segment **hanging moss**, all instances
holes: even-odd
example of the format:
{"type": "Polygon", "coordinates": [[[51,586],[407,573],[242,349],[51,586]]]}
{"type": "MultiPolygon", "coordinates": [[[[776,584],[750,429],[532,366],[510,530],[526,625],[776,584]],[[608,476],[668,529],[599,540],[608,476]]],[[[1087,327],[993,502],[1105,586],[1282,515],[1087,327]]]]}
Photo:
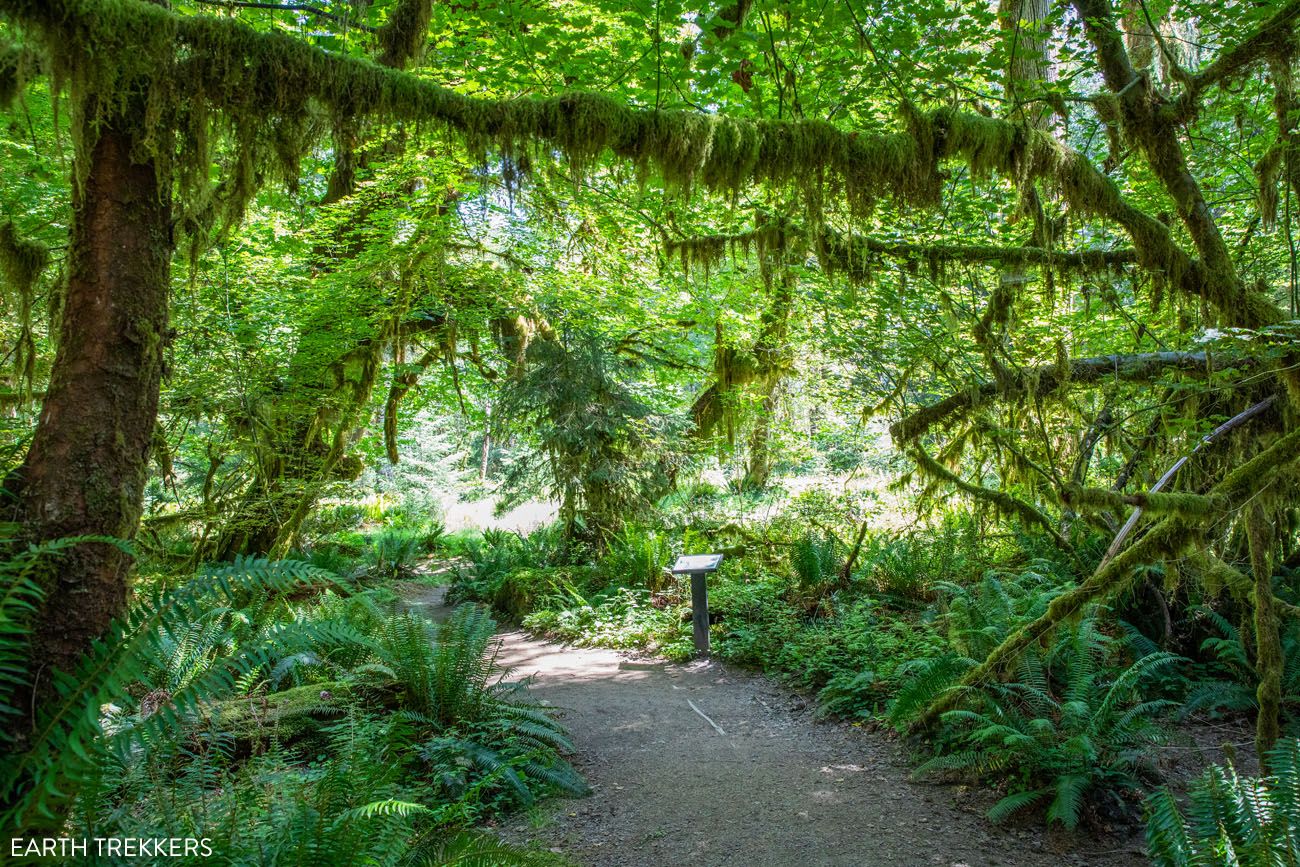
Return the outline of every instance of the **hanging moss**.
{"type": "Polygon", "coordinates": [[[664,238],[665,255],[678,259],[684,271],[699,270],[706,279],[712,270],[728,259],[738,261],[752,256],[764,263],[799,257],[803,254],[803,233],[783,220],[776,220],[747,232],[702,236],[678,239],[664,238]]]}
{"type": "MultiPolygon", "coordinates": [[[[119,113],[126,101],[143,95],[149,107],[145,145],[156,160],[180,156],[179,174],[191,186],[206,182],[212,145],[223,133],[238,146],[228,198],[237,203],[245,199],[249,180],[268,167],[290,176],[294,161],[312,142],[313,103],[338,114],[384,122],[409,121],[441,124],[462,135],[474,151],[494,150],[508,157],[545,157],[559,149],[580,174],[605,152],[658,172],[672,186],[734,191],[754,181],[800,187],[815,199],[829,183],[841,188],[854,211],[867,212],[883,195],[930,203],[937,201],[940,186],[932,146],[917,131],[847,134],[826,121],[740,120],[689,111],[654,111],[631,108],[601,94],[571,93],[549,99],[478,100],[364,60],[329,54],[281,32],[261,33],[233,20],[204,15],[184,16],[131,0],[13,0],[2,13],[43,33],[56,69],[78,92],[101,94],[90,122],[119,113]]],[[[420,32],[396,23],[387,39],[420,32]]],[[[425,15],[425,4],[414,3],[409,15],[425,15]]]]}
{"type": "Polygon", "coordinates": [[[1189,559],[1199,572],[1198,583],[1211,597],[1216,597],[1226,590],[1236,599],[1242,602],[1249,602],[1253,588],[1253,582],[1239,570],[1228,564],[1208,551],[1203,551],[1190,554],[1189,559]]]}
{"type": "Polygon", "coordinates": [[[1278,143],[1270,148],[1254,167],[1258,188],[1257,198],[1261,222],[1266,231],[1271,230],[1276,222],[1279,202],[1278,183],[1281,177],[1286,150],[1278,143]]]}
{"type": "Polygon", "coordinates": [[[5,108],[13,102],[22,88],[24,75],[24,60],[25,52],[16,44],[0,39],[0,108],[5,108]]]}
{"type": "Polygon", "coordinates": [[[433,5],[432,0],[401,0],[390,13],[388,21],[377,33],[381,48],[380,63],[393,68],[404,69],[411,61],[418,61],[423,54],[427,40],[433,5]]]}
{"type": "Polygon", "coordinates": [[[719,23],[714,26],[713,31],[719,40],[725,41],[730,38],[733,33],[743,25],[753,4],[753,0],[737,0],[719,11],[718,18],[719,23]]]}
{"type": "MultiPolygon", "coordinates": [[[[447,126],[481,154],[493,149],[518,165],[561,151],[579,175],[606,153],[659,173],[672,187],[734,192],[754,182],[794,187],[802,192],[817,223],[826,188],[842,189],[852,214],[867,214],[883,196],[922,206],[939,201],[942,159],[965,160],[978,175],[999,174],[1023,187],[1039,181],[1059,194],[1075,214],[1113,220],[1130,233],[1138,262],[1173,288],[1211,303],[1226,324],[1257,328],[1286,318],[1266,295],[1242,284],[1228,262],[1198,263],[1175,243],[1167,226],[1131,205],[1110,178],[1048,133],[1022,124],[947,109],[925,112],[906,106],[901,131],[848,133],[819,120],[741,120],[696,112],[636,110],[601,94],[573,93],[551,98],[492,101],[472,98],[368,61],[329,54],[282,32],[260,33],[234,20],[203,15],[185,16],[135,0],[7,0],[2,15],[43,33],[59,74],[81,92],[105,95],[90,108],[98,118],[114,115],[127,100],[144,96],[150,108],[143,146],[161,160],[180,154],[182,193],[208,184],[211,148],[222,132],[238,146],[226,210],[238,211],[260,173],[294,174],[296,158],[313,143],[310,120],[314,103],[333,112],[379,122],[414,121],[447,126]]],[[[395,26],[392,38],[417,31],[395,26]]]]}
{"type": "Polygon", "coordinates": [[[947,264],[955,262],[995,266],[1042,265],[1046,275],[1053,269],[1063,273],[1123,273],[1125,267],[1137,262],[1137,252],[1131,249],[1060,251],[1033,246],[1010,246],[935,244],[918,244],[890,241],[843,233],[824,225],[812,230],[784,220],[778,220],[746,232],[664,240],[666,255],[679,259],[684,270],[701,269],[705,274],[729,257],[737,259],[752,255],[761,259],[784,255],[797,258],[814,249],[823,267],[830,274],[844,274],[856,282],[870,282],[873,260],[886,257],[912,264],[922,261],[928,266],[931,278],[937,282],[947,279],[947,264]]]}
{"type": "Polygon", "coordinates": [[[995,398],[1011,399],[1030,394],[1041,397],[1053,395],[1070,387],[1080,387],[1113,381],[1152,382],[1173,374],[1202,378],[1224,368],[1251,369],[1259,365],[1258,359],[1250,357],[1211,356],[1201,352],[1158,352],[1070,359],[1068,365],[1057,363],[1016,371],[1007,382],[970,383],[966,389],[913,412],[891,425],[890,432],[895,442],[901,445],[918,438],[936,426],[950,425],[975,407],[995,398]]]}
{"type": "Polygon", "coordinates": [[[48,266],[50,261],[50,253],[45,245],[37,241],[20,238],[11,220],[0,223],[0,271],[11,288],[20,296],[30,296],[39,277],[48,266]]]}

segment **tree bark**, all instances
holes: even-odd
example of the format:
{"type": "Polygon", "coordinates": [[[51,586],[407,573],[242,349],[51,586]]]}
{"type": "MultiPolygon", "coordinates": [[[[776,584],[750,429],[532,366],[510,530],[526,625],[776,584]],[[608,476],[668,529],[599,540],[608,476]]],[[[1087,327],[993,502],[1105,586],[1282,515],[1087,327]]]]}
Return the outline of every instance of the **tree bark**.
{"type": "MultiPolygon", "coordinates": [[[[136,159],[142,149],[134,131],[144,128],[141,103],[94,127],[87,123],[82,130],[89,166],[75,168],[65,301],[50,384],[29,452],[11,484],[27,542],[81,535],[132,538],[140,519],[150,446],[156,418],[167,326],[170,264],[174,250],[169,177],[155,161],[136,159]]],[[[92,643],[125,608],[130,557],[111,545],[87,542],[51,562],[42,577],[46,596],[31,626],[32,657],[43,670],[72,670],[92,643]]],[[[38,672],[35,689],[38,700],[51,679],[38,672]]],[[[94,106],[85,105],[83,116],[93,116],[94,106]]]]}

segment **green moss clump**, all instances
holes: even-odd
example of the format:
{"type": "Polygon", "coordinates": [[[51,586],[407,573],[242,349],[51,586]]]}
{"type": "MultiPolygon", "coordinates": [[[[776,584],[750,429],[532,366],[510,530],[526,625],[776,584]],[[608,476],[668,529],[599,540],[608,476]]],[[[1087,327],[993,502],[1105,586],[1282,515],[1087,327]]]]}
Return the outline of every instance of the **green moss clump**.
{"type": "Polygon", "coordinates": [[[0,273],[9,285],[21,297],[30,299],[36,282],[50,263],[50,253],[45,245],[37,241],[20,238],[11,220],[0,223],[0,273]]]}
{"type": "Polygon", "coordinates": [[[1079,511],[1108,511],[1123,513],[1135,507],[1154,515],[1177,515],[1187,518],[1205,518],[1222,512],[1228,505],[1222,497],[1208,496],[1189,493],[1147,493],[1125,494],[1099,488],[1087,488],[1071,484],[1062,491],[1063,501],[1079,511]]]}
{"type": "Polygon", "coordinates": [[[383,65],[400,69],[405,68],[412,60],[418,60],[423,53],[432,16],[433,0],[402,0],[392,11],[386,24],[378,33],[381,48],[380,61],[383,65]]]}

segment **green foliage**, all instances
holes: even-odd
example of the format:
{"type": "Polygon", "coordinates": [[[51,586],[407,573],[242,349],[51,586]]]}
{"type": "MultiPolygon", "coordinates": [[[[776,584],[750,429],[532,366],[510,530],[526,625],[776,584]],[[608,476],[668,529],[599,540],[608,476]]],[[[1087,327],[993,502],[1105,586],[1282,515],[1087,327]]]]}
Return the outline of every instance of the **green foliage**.
{"type": "MultiPolygon", "coordinates": [[[[1273,231],[1282,192],[1294,188],[1287,66],[1295,16],[1258,39],[1278,4],[1157,3],[1145,24],[1114,3],[1128,61],[1105,57],[1094,16],[1056,11],[1023,29],[986,1],[873,9],[810,3],[635,7],[605,3],[325,3],[309,10],[113,0],[11,0],[0,42],[0,338],[16,368],[0,385],[0,456],[11,471],[26,450],[64,322],[57,269],[73,270],[66,229],[86,230],[71,206],[99,124],[137,108],[136,158],[154,160],[174,191],[176,235],[192,247],[188,274],[175,273],[169,336],[133,613],[98,646],[81,682],[63,681],[24,781],[66,764],[76,778],[93,742],[162,750],[167,725],[181,725],[227,776],[198,788],[269,810],[245,768],[265,760],[268,791],[308,809],[409,831],[431,818],[408,806],[454,796],[463,819],[534,792],[504,706],[442,711],[491,690],[481,681],[460,699],[437,678],[461,664],[413,649],[438,638],[383,609],[387,598],[322,591],[320,574],[406,579],[441,542],[440,507],[471,491],[507,505],[543,493],[559,502],[560,529],[456,541],[468,560],[451,591],[567,639],[685,654],[685,592],[661,573],[674,550],[726,549],[729,561],[713,582],[716,652],[815,688],[826,711],[906,720],[1053,603],[1119,591],[1167,564],[1168,641],[1182,639],[1183,603],[1242,576],[1181,558],[1190,549],[1236,565],[1249,559],[1240,515],[1213,486],[1232,467],[1249,467],[1248,499],[1271,528],[1266,561],[1295,551],[1293,420],[1296,292],[1290,231],[1273,231]],[[311,749],[350,755],[342,725],[376,752],[439,742],[411,765],[451,774],[436,795],[380,779],[343,801],[294,777],[311,749]],[[190,590],[174,581],[215,554],[301,548],[301,581],[284,584],[267,562],[241,563],[258,586],[190,590]],[[1166,522],[1137,530],[1138,552],[1082,590],[1096,541],[1137,505],[1166,522]],[[1217,424],[1272,394],[1276,407],[1186,464],[1165,492],[1143,492],[1217,424]],[[759,456],[779,474],[797,466],[817,473],[740,498],[719,493],[759,456]],[[216,723],[203,714],[236,698],[267,702],[262,716],[225,707],[216,723]],[[868,528],[846,581],[838,577],[859,527],[868,528]],[[1113,88],[1104,71],[1129,64],[1136,77],[1113,88]],[[1215,64],[1215,52],[1245,44],[1239,63],[1215,64]],[[971,498],[971,510],[950,510],[951,491],[971,498]]],[[[1132,768],[1080,783],[1064,771],[1063,743],[1128,737],[1100,716],[1092,735],[1066,693],[1076,684],[1094,700],[1132,668],[1117,646],[1087,665],[1058,638],[1029,653],[1037,670],[997,665],[964,707],[1019,732],[1018,712],[1048,759],[975,738],[976,723],[954,720],[945,735],[1036,780],[1003,810],[1052,797],[1066,822],[1073,791],[1129,787],[1132,768]]],[[[1171,696],[1186,671],[1194,680],[1186,711],[1251,711],[1257,686],[1247,593],[1236,587],[1231,620],[1196,615],[1212,632],[1194,668],[1145,670],[1141,682],[1171,696]]],[[[0,608],[0,713],[14,719],[29,668],[22,639],[40,592],[17,560],[0,608]]],[[[1300,702],[1299,625],[1283,626],[1282,706],[1300,702]]],[[[159,759],[159,780],[192,757],[159,759]]]]}
{"type": "Polygon", "coordinates": [[[569,559],[570,545],[561,526],[553,525],[538,528],[527,534],[488,530],[478,540],[470,539],[465,550],[470,567],[457,570],[447,596],[452,601],[473,600],[485,603],[516,622],[547,600],[583,600],[578,588],[590,581],[591,569],[557,565],[569,559]]]}
{"type": "MultiPolygon", "coordinates": [[[[1201,711],[1214,715],[1252,711],[1258,708],[1256,693],[1258,678],[1239,629],[1219,612],[1207,607],[1200,607],[1192,612],[1194,619],[1208,626],[1210,633],[1201,643],[1200,648],[1205,661],[1194,674],[1195,679],[1189,686],[1183,709],[1184,717],[1201,711]]],[[[1289,707],[1300,705],[1300,622],[1290,618],[1282,627],[1283,670],[1280,683],[1281,701],[1289,707]]],[[[1293,717],[1286,722],[1293,728],[1297,722],[1293,717]]]]}
{"type": "Polygon", "coordinates": [[[894,535],[873,535],[866,540],[858,565],[862,579],[879,592],[904,599],[923,600],[931,598],[937,586],[943,582],[965,582],[988,567],[991,551],[981,538],[974,520],[968,513],[945,514],[943,521],[936,527],[894,535]]]}
{"type": "MultiPolygon", "coordinates": [[[[34,733],[6,756],[1,769],[9,798],[4,826],[15,829],[53,827],[70,814],[71,830],[88,835],[208,837],[224,856],[239,861],[327,859],[332,863],[397,864],[415,845],[421,858],[432,855],[453,829],[551,793],[583,794],[587,787],[559,754],[571,749],[561,727],[495,664],[494,623],[484,610],[466,605],[437,627],[409,614],[388,612],[368,594],[342,592],[337,578],[302,562],[249,560],[210,568],[190,582],[141,597],[74,674],[56,674],[57,699],[44,705],[34,733]]],[[[73,538],[21,552],[5,562],[3,656],[9,691],[27,675],[21,620],[41,596],[30,576],[41,559],[88,540],[73,538]]],[[[533,855],[458,839],[446,856],[468,862],[493,854],[538,864],[533,855]]]]}
{"type": "Polygon", "coordinates": [[[790,565],[802,590],[819,590],[836,581],[842,561],[840,545],[834,537],[828,534],[819,536],[811,533],[806,533],[794,541],[789,554],[790,565]]]}
{"type": "Polygon", "coordinates": [[[564,641],[580,645],[645,649],[679,662],[690,659],[695,653],[688,624],[676,609],[656,606],[645,589],[620,587],[603,591],[586,600],[561,601],[555,608],[541,608],[524,618],[523,625],[564,641]]]}
{"type": "Polygon", "coordinates": [[[1208,867],[1229,864],[1252,865],[1294,865],[1300,862],[1300,743],[1292,737],[1280,740],[1267,756],[1268,775],[1260,778],[1242,778],[1231,764],[1211,767],[1190,787],[1183,808],[1168,789],[1160,789],[1146,801],[1147,822],[1146,835],[1149,857],[1156,867],[1208,867]]]}
{"type": "Polygon", "coordinates": [[[503,843],[492,836],[463,833],[416,847],[404,862],[415,867],[565,867],[569,862],[559,856],[549,852],[536,852],[522,849],[503,843]]]}
{"type": "Polygon", "coordinates": [[[271,627],[217,662],[191,654],[193,628],[218,599],[231,605],[337,580],[304,563],[248,561],[213,568],[187,584],[137,600],[127,617],[117,622],[84,659],[76,672],[54,672],[56,697],[42,704],[32,733],[23,743],[20,751],[7,755],[0,770],[0,781],[13,796],[0,823],[8,827],[39,827],[55,820],[92,771],[100,754],[130,751],[174,733],[207,702],[305,647],[356,640],[349,630],[328,625],[285,623],[271,627]],[[161,705],[117,726],[112,738],[104,739],[100,708],[125,695],[134,682],[150,690],[177,684],[161,705]]]}
{"type": "Polygon", "coordinates": [[[605,553],[596,566],[602,578],[610,583],[626,587],[643,587],[652,592],[661,590],[665,584],[666,571],[673,557],[673,546],[668,534],[649,527],[635,524],[627,524],[609,542],[605,553]]]}

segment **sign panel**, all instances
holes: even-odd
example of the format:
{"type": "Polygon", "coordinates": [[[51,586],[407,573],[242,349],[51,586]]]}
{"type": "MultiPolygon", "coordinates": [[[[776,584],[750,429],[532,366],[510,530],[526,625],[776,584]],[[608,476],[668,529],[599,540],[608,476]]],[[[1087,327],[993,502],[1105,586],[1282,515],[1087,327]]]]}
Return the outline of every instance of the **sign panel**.
{"type": "Polygon", "coordinates": [[[679,557],[670,571],[675,574],[680,574],[706,572],[711,572],[716,570],[723,558],[723,554],[705,554],[701,555],[687,555],[679,557]]]}

